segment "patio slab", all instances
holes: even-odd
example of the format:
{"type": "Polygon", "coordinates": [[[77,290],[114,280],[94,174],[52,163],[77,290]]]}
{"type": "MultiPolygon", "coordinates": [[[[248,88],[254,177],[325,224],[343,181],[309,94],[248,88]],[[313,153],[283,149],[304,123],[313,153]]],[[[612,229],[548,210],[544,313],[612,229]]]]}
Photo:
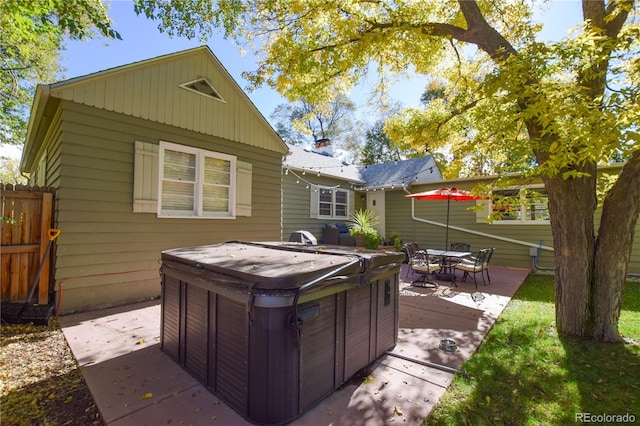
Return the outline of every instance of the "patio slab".
{"type": "MultiPolygon", "coordinates": [[[[442,282],[438,289],[412,287],[403,264],[399,305],[399,339],[392,353],[412,359],[408,360],[389,355],[383,356],[368,368],[367,374],[354,378],[290,424],[303,426],[355,424],[360,425],[374,425],[396,423],[417,424],[427,417],[454,377],[452,372],[428,366],[430,362],[457,370],[475,352],[486,334],[530,271],[522,269],[491,267],[492,285],[476,290],[472,280],[452,288],[450,283],[442,282]],[[446,338],[456,340],[458,348],[457,352],[445,352],[438,348],[440,340],[446,338]]],[[[82,371],[102,416],[108,425],[209,424],[237,425],[250,424],[181,368],[160,350],[160,302],[156,300],[127,306],[59,317],[59,322],[82,371]]]]}

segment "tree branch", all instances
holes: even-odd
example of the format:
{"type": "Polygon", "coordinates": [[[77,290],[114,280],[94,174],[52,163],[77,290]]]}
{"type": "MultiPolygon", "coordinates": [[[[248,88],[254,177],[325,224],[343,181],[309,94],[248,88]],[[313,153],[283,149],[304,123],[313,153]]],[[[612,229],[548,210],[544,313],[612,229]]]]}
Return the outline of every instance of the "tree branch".
{"type": "MultiPolygon", "coordinates": [[[[601,31],[605,33],[607,37],[613,38],[617,37],[629,14],[629,10],[633,5],[633,0],[620,0],[619,2],[613,1],[605,8],[604,0],[582,0],[583,14],[585,21],[589,22],[592,29],[601,31]]],[[[591,72],[583,73],[577,77],[579,84],[587,89],[591,97],[595,97],[604,91],[606,84],[606,71],[609,65],[612,48],[603,43],[603,54],[599,60],[595,60],[591,65],[591,72]]]]}

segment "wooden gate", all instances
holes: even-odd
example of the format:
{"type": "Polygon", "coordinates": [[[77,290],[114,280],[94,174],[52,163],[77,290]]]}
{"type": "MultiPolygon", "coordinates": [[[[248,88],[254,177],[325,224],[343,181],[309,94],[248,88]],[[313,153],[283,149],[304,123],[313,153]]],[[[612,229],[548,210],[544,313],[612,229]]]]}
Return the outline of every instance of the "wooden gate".
{"type": "MultiPolygon", "coordinates": [[[[0,264],[1,296],[2,302],[21,300],[26,300],[49,242],[48,231],[52,226],[54,189],[5,184],[0,184],[1,200],[0,220],[1,224],[0,264]]],[[[43,266],[38,282],[37,304],[48,304],[50,273],[51,249],[43,266]]]]}

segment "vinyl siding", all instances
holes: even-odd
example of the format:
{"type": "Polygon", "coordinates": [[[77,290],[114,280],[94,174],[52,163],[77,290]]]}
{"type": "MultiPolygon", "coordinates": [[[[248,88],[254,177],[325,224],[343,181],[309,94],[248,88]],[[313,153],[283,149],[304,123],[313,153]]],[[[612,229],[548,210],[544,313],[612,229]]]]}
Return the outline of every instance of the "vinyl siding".
{"type": "MultiPolygon", "coordinates": [[[[322,229],[327,223],[344,222],[348,221],[344,220],[319,219],[310,217],[310,208],[312,188],[307,188],[307,183],[302,180],[296,184],[297,177],[291,174],[287,175],[283,174],[282,179],[283,208],[282,219],[282,240],[287,241],[291,233],[300,230],[305,230],[311,232],[317,239],[320,243],[322,236],[322,229]]],[[[351,189],[349,184],[343,181],[322,176],[309,175],[305,175],[304,178],[315,184],[325,186],[331,186],[340,185],[340,189],[349,190],[349,210],[353,212],[355,198],[360,197],[351,189]]]]}
{"type": "Polygon", "coordinates": [[[136,63],[53,85],[51,91],[52,97],[184,129],[273,151],[284,152],[284,145],[242,90],[207,48],[197,48],[191,50],[136,63]],[[182,88],[178,85],[205,77],[224,100],[224,102],[182,88]]]}
{"type": "MultiPolygon", "coordinates": [[[[411,199],[404,197],[405,193],[398,191],[390,191],[386,193],[387,199],[387,230],[392,231],[398,231],[403,242],[416,241],[422,248],[444,248],[446,232],[447,202],[438,200],[415,200],[415,217],[441,223],[441,226],[415,221],[411,217],[411,199]]],[[[537,246],[542,238],[545,245],[551,245],[550,227],[543,225],[496,225],[481,223],[476,223],[476,212],[467,208],[475,206],[475,201],[451,201],[450,206],[449,225],[463,228],[496,236],[519,240],[537,246]]],[[[495,246],[496,250],[492,259],[492,264],[526,268],[532,268],[532,259],[529,255],[529,246],[503,241],[497,238],[493,238],[456,230],[449,228],[448,244],[455,242],[462,242],[470,244],[473,251],[495,246]]],[[[430,190],[436,187],[412,188],[410,192],[420,192],[430,190]]],[[[540,262],[541,265],[549,264],[544,257],[540,262]]]]}
{"type": "Polygon", "coordinates": [[[44,163],[46,167],[45,170],[40,170],[39,173],[44,173],[44,186],[57,188],[59,183],[60,161],[61,134],[60,133],[60,127],[58,119],[62,110],[58,110],[55,116],[53,125],[48,129],[47,138],[51,141],[46,148],[42,148],[39,154],[40,158],[45,157],[44,163]]]}
{"type": "MultiPolygon", "coordinates": [[[[463,242],[471,244],[471,249],[475,251],[488,247],[496,247],[491,263],[496,265],[526,268],[533,268],[533,259],[530,255],[530,244],[536,249],[542,239],[544,246],[553,246],[553,241],[550,224],[531,224],[477,223],[475,211],[466,209],[474,206],[476,202],[461,202],[451,201],[449,225],[487,234],[487,236],[449,229],[449,245],[453,242],[463,242]],[[501,238],[516,240],[521,243],[505,241],[501,238]]],[[[415,217],[441,223],[443,227],[412,220],[411,214],[411,199],[406,198],[404,191],[387,191],[386,196],[386,223],[388,232],[397,231],[404,242],[415,241],[423,248],[444,248],[447,201],[415,200],[415,217]]],[[[640,274],[640,239],[636,238],[634,242],[628,272],[632,274],[640,274]]],[[[539,266],[546,268],[553,268],[553,251],[542,249],[539,266]]],[[[431,190],[446,185],[441,182],[436,185],[428,185],[410,188],[412,193],[431,190]]],[[[456,187],[470,190],[476,182],[471,182],[466,186],[456,183],[456,187]]],[[[596,233],[600,218],[600,210],[596,210],[596,233]]],[[[640,221],[636,227],[636,235],[640,235],[640,221]]]]}
{"type": "Polygon", "coordinates": [[[59,129],[48,148],[49,183],[56,185],[56,226],[63,231],[57,241],[56,284],[64,287],[63,311],[90,309],[159,296],[160,292],[158,270],[161,250],[172,248],[217,243],[232,240],[280,240],[280,174],[281,154],[145,120],[63,101],[59,129]],[[252,216],[233,219],[159,219],[155,213],[133,213],[134,146],[136,140],[154,143],[163,140],[232,155],[253,165],[252,186],[252,216]]]}

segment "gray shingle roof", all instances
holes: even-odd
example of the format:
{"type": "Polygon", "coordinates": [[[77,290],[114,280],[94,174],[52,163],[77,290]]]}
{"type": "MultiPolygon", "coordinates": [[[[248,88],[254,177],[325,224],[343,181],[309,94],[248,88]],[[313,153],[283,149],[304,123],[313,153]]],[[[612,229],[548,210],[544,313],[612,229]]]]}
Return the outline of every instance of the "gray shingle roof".
{"type": "Polygon", "coordinates": [[[428,156],[367,166],[361,169],[361,177],[366,183],[366,187],[400,187],[406,185],[442,179],[440,172],[432,156],[428,156]]]}
{"type": "Polygon", "coordinates": [[[356,184],[363,189],[381,187],[389,188],[442,179],[440,172],[432,156],[428,156],[386,163],[360,167],[343,163],[340,159],[316,152],[294,145],[289,145],[290,154],[285,159],[284,166],[293,169],[310,173],[321,173],[321,175],[329,176],[356,184]]]}
{"type": "Polygon", "coordinates": [[[361,178],[359,168],[353,165],[344,164],[340,159],[311,151],[295,145],[288,145],[289,149],[291,153],[287,156],[284,162],[284,166],[294,169],[307,171],[307,173],[317,173],[318,171],[323,175],[359,184],[365,184],[361,178]]]}

